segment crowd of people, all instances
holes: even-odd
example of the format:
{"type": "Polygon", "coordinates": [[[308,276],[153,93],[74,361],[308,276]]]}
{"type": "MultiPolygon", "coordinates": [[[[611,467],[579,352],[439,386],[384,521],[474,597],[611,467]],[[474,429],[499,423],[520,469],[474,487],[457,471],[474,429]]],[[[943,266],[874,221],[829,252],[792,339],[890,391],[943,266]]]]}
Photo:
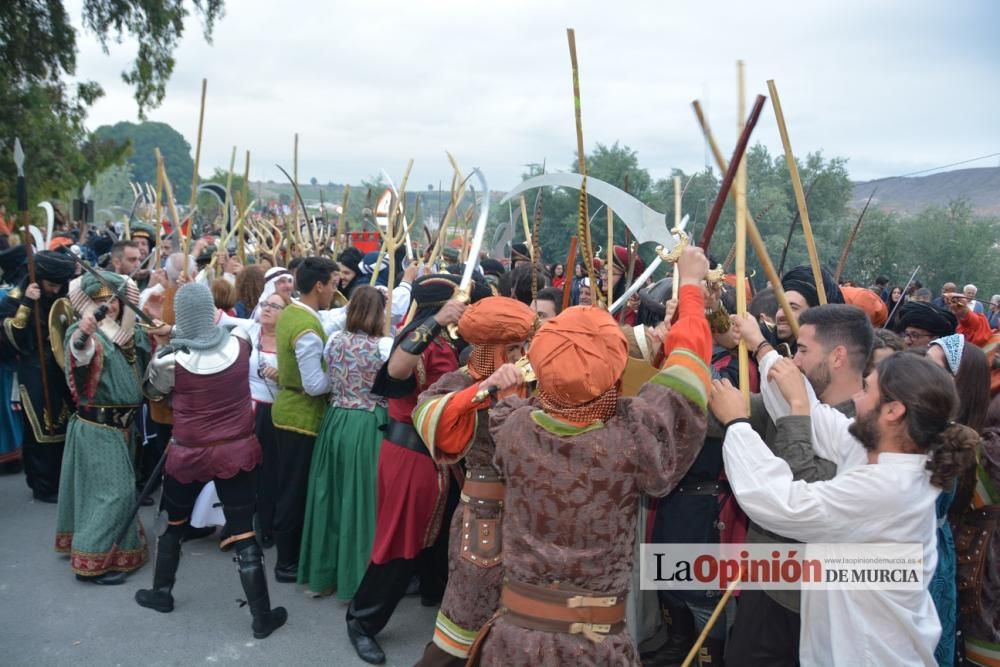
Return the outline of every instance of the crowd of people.
{"type": "Polygon", "coordinates": [[[205,234],[186,255],[148,223],[132,222],[127,239],[80,240],[67,231],[31,254],[12,236],[0,235],[0,463],[7,474],[23,473],[35,501],[57,504],[54,544],[80,582],[112,587],[152,560],[151,587],[135,593],[138,606],[171,613],[184,542],[217,534],[219,548],[234,552],[255,638],[265,638],[287,622],[287,611],[272,604],[263,555],[273,547],[273,580],[347,602],[346,634],[361,660],[377,665],[387,661],[377,637],[408,593],[439,610],[419,665],[681,665],[695,646],[698,665],[1000,665],[1000,294],[983,304],[974,285],[944,284],[938,297],[919,284],[838,285],[824,268],[819,286],[811,266],[795,267],[764,290],[709,280],[709,259],[694,246],[682,251],[673,277],[633,286],[646,267],[637,253],[615,246],[609,266],[594,260],[594,286],[587,265],[544,264],[524,243],[514,243],[509,259],[463,258],[453,252],[436,264],[351,247],[288,260],[261,255],[242,262],[205,234]],[[925,585],[918,590],[745,590],[726,602],[719,591],[641,591],[635,544],[795,543],[919,543],[925,585]],[[158,504],[158,524],[148,533],[134,513],[138,503],[158,504]],[[748,290],[748,314],[736,315],[736,288],[748,290]],[[740,373],[740,343],[749,350],[750,368],[740,373]],[[461,284],[467,262],[477,263],[471,284],[461,284]]]}

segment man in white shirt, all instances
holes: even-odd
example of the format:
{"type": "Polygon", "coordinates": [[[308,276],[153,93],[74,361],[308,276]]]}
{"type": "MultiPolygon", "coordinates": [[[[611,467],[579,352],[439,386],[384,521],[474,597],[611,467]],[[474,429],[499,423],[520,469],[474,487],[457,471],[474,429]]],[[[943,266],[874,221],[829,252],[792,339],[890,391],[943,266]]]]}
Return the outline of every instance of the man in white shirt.
{"type": "Polygon", "coordinates": [[[787,464],[773,455],[747,423],[743,397],[726,382],[713,382],[710,406],[718,419],[728,425],[723,454],[727,475],[741,507],[755,522],[772,531],[807,542],[846,543],[921,543],[924,587],[918,590],[802,590],[800,661],[806,665],[895,665],[934,664],[934,650],[942,630],[927,587],[936,567],[936,522],[934,505],[941,488],[949,485],[965,464],[972,464],[978,434],[952,421],[958,401],[953,382],[944,370],[917,356],[898,352],[882,361],[866,379],[865,387],[855,395],[856,421],[819,402],[795,365],[770,351],[762,361],[762,393],[771,416],[811,415],[815,453],[837,464],[838,475],[829,481],[812,483],[794,481],[787,464]]]}

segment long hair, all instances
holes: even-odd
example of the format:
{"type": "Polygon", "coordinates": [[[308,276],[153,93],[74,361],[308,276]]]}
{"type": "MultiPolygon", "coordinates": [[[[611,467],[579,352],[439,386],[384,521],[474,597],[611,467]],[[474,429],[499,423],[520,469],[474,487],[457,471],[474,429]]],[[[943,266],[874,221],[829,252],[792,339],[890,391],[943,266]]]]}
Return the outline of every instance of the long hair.
{"type": "Polygon", "coordinates": [[[978,433],[982,432],[986,423],[987,412],[990,406],[990,371],[986,355],[980,348],[967,344],[963,348],[962,359],[954,379],[959,401],[958,413],[956,421],[973,429],[978,433]]]}
{"type": "Polygon", "coordinates": [[[247,266],[236,276],[235,287],[237,294],[237,303],[241,303],[250,313],[257,305],[259,299],[264,287],[265,279],[265,271],[261,265],[255,264],[247,266]]]}
{"type": "Polygon", "coordinates": [[[380,290],[368,285],[359,285],[354,290],[347,308],[346,330],[352,333],[362,333],[375,337],[383,336],[384,328],[385,298],[380,290]]]}
{"type": "Polygon", "coordinates": [[[232,284],[227,280],[223,278],[218,278],[213,281],[211,285],[211,290],[216,307],[224,311],[228,311],[233,308],[237,300],[236,296],[236,292],[232,284]]]}
{"type": "Polygon", "coordinates": [[[979,434],[973,429],[954,421],[959,409],[959,397],[949,373],[935,364],[916,355],[897,352],[877,364],[879,390],[882,404],[892,401],[900,401],[906,408],[904,419],[909,437],[919,452],[929,454],[927,469],[931,471],[931,483],[940,488],[949,488],[952,482],[969,467],[975,464],[975,450],[980,440],[979,434]]]}

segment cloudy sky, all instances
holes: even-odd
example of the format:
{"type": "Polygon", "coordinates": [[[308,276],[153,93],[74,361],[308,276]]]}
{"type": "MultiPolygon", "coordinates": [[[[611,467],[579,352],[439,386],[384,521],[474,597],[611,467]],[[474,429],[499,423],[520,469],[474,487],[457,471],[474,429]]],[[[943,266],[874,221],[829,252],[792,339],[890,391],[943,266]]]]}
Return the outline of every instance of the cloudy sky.
{"type": "MultiPolygon", "coordinates": [[[[465,170],[479,165],[495,191],[516,185],[526,163],[546,160],[551,167],[567,169],[576,146],[566,28],[575,27],[580,66],[585,145],[619,142],[638,150],[640,163],[658,178],[674,167],[695,171],[705,164],[706,151],[689,103],[700,98],[725,153],[730,153],[736,134],[736,59],[746,61],[748,98],[767,92],[766,79],[776,79],[795,154],[821,149],[828,156],[846,156],[852,177],[858,180],[905,174],[1000,151],[1000,43],[1000,3],[990,0],[929,0],[703,1],[481,0],[477,2],[424,1],[231,0],[209,46],[196,19],[190,18],[163,105],[150,113],[150,119],[169,123],[195,144],[201,78],[209,79],[201,173],[227,164],[233,146],[252,152],[251,178],[280,180],[275,163],[291,168],[294,132],[300,135],[300,179],[356,183],[385,169],[398,180],[408,158],[415,158],[411,190],[451,178],[444,151],[450,150],[465,170]]],[[[135,43],[111,44],[111,54],[104,54],[93,35],[80,32],[78,76],[100,82],[108,94],[92,109],[91,127],[137,118],[135,101],[120,75],[134,55],[135,43]]],[[[767,106],[754,136],[779,154],[782,148],[771,109],[767,106]]],[[[81,0],[66,2],[79,26],[81,0]]],[[[967,166],[997,166],[996,157],[967,166]]]]}

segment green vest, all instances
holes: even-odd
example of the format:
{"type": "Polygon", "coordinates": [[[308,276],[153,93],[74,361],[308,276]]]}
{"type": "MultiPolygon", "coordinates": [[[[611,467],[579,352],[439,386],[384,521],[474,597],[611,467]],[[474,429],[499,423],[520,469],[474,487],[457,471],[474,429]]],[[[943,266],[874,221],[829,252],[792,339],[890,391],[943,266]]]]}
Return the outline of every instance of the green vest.
{"type": "Polygon", "coordinates": [[[280,388],[272,408],[272,417],[275,428],[316,436],[327,408],[326,396],[313,397],[304,393],[302,380],[295,351],[296,341],[303,335],[309,332],[315,332],[325,344],[325,336],[320,320],[307,308],[293,303],[284,309],[278,321],[275,333],[278,364],[278,383],[280,388]]]}

